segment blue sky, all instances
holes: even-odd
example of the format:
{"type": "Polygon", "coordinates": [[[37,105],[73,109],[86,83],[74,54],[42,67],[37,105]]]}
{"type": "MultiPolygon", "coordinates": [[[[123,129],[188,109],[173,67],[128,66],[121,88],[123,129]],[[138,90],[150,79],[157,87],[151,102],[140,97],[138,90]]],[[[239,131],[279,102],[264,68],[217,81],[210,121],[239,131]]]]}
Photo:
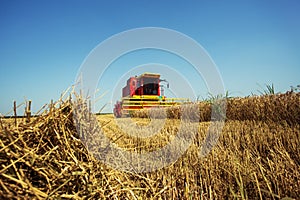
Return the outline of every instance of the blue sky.
{"type": "MultiPolygon", "coordinates": [[[[93,49],[100,43],[113,35],[130,29],[144,27],[161,27],[176,30],[192,38],[202,45],[216,64],[222,77],[225,88],[234,96],[247,96],[261,88],[257,85],[274,84],[276,92],[284,92],[289,90],[291,85],[295,86],[299,84],[300,66],[300,2],[296,0],[232,1],[181,1],[167,0],[161,1],[155,0],[107,1],[31,1],[17,1],[1,0],[0,5],[0,90],[1,94],[0,103],[0,113],[5,114],[11,110],[13,99],[19,103],[24,102],[24,98],[33,100],[33,111],[37,111],[40,107],[52,99],[57,100],[62,92],[74,83],[79,69],[84,60],[93,49]]],[[[99,93],[109,92],[98,104],[114,101],[112,92],[120,79],[125,73],[119,73],[118,67],[133,65],[132,69],[145,63],[162,63],[175,68],[179,73],[184,74],[186,80],[191,80],[196,96],[200,95],[205,97],[207,93],[202,83],[194,84],[193,72],[182,67],[185,63],[167,54],[157,52],[146,51],[132,55],[117,60],[114,70],[108,71],[99,83],[99,93]]],[[[176,85],[176,81],[170,77],[170,87],[176,85]]],[[[19,109],[17,114],[22,114],[23,110],[19,109]]],[[[175,92],[177,87],[172,87],[175,92]]]]}

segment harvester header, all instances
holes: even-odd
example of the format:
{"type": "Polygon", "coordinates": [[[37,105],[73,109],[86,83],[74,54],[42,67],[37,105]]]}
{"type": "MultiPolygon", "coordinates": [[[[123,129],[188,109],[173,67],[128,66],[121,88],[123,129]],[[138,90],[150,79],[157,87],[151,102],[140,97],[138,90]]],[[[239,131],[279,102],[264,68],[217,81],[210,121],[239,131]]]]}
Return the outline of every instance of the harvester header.
{"type": "Polygon", "coordinates": [[[121,117],[128,116],[132,111],[137,110],[145,109],[155,107],[166,107],[180,104],[189,100],[185,98],[167,98],[164,94],[164,90],[163,87],[165,86],[160,83],[166,82],[169,88],[169,84],[166,80],[160,79],[160,74],[152,73],[144,73],[139,76],[131,77],[127,80],[127,84],[122,90],[122,99],[115,104],[114,111],[114,115],[117,117],[121,117]]]}

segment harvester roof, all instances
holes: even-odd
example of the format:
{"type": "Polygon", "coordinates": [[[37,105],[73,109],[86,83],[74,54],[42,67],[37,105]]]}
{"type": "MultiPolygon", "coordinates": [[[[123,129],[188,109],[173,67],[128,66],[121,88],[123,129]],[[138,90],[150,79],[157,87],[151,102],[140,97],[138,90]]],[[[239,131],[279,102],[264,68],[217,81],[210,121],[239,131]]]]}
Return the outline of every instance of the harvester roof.
{"type": "Polygon", "coordinates": [[[160,74],[154,73],[144,72],[146,73],[144,73],[137,77],[138,78],[146,77],[153,78],[160,78],[160,74]]]}

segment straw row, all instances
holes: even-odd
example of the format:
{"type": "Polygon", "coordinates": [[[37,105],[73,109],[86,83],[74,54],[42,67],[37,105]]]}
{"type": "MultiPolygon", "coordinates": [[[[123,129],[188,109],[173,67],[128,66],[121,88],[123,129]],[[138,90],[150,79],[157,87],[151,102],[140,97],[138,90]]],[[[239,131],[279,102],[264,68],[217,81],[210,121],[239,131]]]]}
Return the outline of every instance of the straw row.
{"type": "MultiPolygon", "coordinates": [[[[24,123],[20,122],[17,126],[1,121],[0,132],[0,199],[58,199],[62,198],[69,199],[84,199],[125,198],[135,199],[135,195],[132,191],[136,184],[130,180],[131,174],[124,174],[109,168],[94,158],[87,150],[80,138],[74,123],[72,105],[70,101],[62,101],[56,104],[58,108],[53,108],[53,105],[48,113],[33,119],[29,122],[24,123]]],[[[144,184],[150,185],[151,181],[138,177],[134,177],[144,184]]],[[[86,109],[87,105],[82,107],[86,109]]],[[[80,119],[87,121],[89,119],[80,119]]],[[[141,188],[136,190],[145,190],[141,188]]]]}

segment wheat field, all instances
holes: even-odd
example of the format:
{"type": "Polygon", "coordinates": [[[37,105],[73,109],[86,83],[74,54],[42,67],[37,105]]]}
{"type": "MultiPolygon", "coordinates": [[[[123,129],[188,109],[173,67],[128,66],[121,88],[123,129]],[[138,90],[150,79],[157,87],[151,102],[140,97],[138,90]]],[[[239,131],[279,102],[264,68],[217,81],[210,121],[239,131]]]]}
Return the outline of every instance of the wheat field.
{"type": "Polygon", "coordinates": [[[15,124],[13,119],[0,119],[0,199],[7,199],[183,199],[299,199],[300,189],[300,93],[287,93],[283,94],[228,99],[226,107],[226,120],[216,144],[206,156],[199,155],[211,124],[211,111],[210,104],[206,102],[200,102],[195,105],[200,107],[201,113],[189,113],[197,116],[198,121],[189,122],[185,128],[187,138],[190,131],[197,130],[188,149],[176,160],[163,168],[147,172],[121,171],[104,163],[101,156],[105,155],[107,160],[117,161],[122,159],[116,155],[105,154],[108,146],[101,146],[102,139],[95,137],[99,127],[110,141],[123,150],[129,152],[141,153],[154,151],[162,148],[174,139],[180,128],[180,108],[170,108],[166,112],[168,118],[162,121],[162,125],[155,134],[148,137],[139,137],[139,131],[127,126],[129,119],[139,127],[147,127],[151,122],[146,111],[132,114],[133,118],[114,119],[113,115],[91,115],[85,101],[79,98],[75,105],[69,100],[61,100],[42,114],[28,122],[21,119],[15,124]],[[129,135],[128,131],[133,133],[137,135],[129,135]],[[96,155],[95,151],[103,154],[96,155]]]}

